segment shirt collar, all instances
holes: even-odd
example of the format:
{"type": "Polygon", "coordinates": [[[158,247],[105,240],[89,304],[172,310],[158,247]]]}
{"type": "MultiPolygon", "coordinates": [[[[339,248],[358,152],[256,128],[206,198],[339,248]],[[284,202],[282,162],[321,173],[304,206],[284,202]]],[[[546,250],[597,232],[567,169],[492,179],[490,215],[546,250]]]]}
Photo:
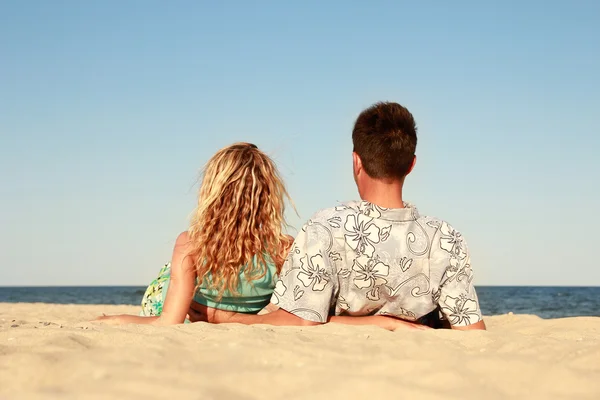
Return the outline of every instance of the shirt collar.
{"type": "Polygon", "coordinates": [[[369,217],[398,222],[403,222],[414,221],[419,218],[419,214],[417,208],[408,202],[404,202],[404,208],[384,208],[364,200],[355,204],[355,205],[359,213],[363,214],[369,217]]]}

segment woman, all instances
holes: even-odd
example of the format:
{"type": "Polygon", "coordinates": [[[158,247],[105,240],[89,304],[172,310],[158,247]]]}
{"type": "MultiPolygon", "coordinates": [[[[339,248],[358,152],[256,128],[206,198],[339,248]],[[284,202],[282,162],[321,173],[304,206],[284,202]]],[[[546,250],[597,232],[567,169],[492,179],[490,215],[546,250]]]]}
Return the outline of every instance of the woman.
{"type": "Polygon", "coordinates": [[[148,288],[142,302],[142,312],[140,316],[129,315],[103,316],[99,320],[115,323],[131,323],[169,325],[183,323],[193,301],[205,306],[228,311],[256,313],[268,304],[278,275],[294,238],[284,234],[284,202],[289,196],[273,161],[251,143],[236,143],[217,152],[206,165],[198,197],[198,204],[192,218],[189,230],[180,234],[176,240],[171,261],[161,271],[158,278],[148,288]]]}

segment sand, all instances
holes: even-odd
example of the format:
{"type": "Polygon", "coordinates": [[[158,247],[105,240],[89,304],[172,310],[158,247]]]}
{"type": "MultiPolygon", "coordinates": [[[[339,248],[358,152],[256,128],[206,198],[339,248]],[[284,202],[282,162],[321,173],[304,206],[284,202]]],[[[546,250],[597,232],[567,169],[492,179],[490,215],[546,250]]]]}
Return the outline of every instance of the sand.
{"type": "Polygon", "coordinates": [[[486,318],[488,332],[426,331],[403,330],[391,332],[375,327],[354,327],[332,324],[312,328],[197,324],[163,327],[133,325],[113,326],[87,322],[101,313],[137,313],[137,307],[93,305],[0,304],[0,399],[45,398],[101,399],[112,398],[179,399],[447,399],[600,399],[600,317],[545,320],[529,315],[505,315],[486,318]]]}

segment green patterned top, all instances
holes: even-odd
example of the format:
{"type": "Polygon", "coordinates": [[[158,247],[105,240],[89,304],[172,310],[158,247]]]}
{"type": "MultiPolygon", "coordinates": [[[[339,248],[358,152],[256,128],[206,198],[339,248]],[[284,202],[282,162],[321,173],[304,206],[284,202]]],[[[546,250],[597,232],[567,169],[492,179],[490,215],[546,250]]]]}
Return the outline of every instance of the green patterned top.
{"type": "MultiPolygon", "coordinates": [[[[209,307],[224,310],[245,313],[257,313],[269,303],[275,286],[275,282],[277,278],[276,266],[267,257],[267,273],[261,278],[248,282],[243,268],[239,276],[238,295],[233,295],[229,290],[225,290],[221,299],[218,301],[218,291],[213,289],[209,289],[203,284],[194,297],[194,301],[209,307]]],[[[210,282],[211,277],[209,276],[204,280],[210,282]]],[[[252,261],[256,263],[256,256],[252,261]]]]}
{"type": "MultiPolygon", "coordinates": [[[[202,285],[194,295],[194,301],[209,307],[229,311],[245,313],[257,313],[269,303],[274,289],[277,276],[276,265],[267,257],[267,273],[261,278],[249,282],[242,267],[239,277],[238,295],[234,295],[228,290],[224,291],[222,298],[218,301],[218,290],[208,289],[208,284],[202,285]]],[[[140,315],[151,316],[161,315],[171,277],[171,264],[167,263],[160,271],[159,275],[148,287],[142,300],[142,310],[140,315]]],[[[212,277],[208,276],[204,282],[211,282],[212,277]]],[[[253,263],[258,262],[254,256],[253,263]]]]}

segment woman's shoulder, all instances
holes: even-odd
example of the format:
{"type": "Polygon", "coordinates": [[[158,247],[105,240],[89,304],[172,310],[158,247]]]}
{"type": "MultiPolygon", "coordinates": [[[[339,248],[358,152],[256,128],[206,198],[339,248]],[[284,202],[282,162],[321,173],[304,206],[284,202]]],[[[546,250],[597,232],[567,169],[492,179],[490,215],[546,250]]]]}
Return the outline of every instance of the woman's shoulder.
{"type": "Polygon", "coordinates": [[[188,231],[184,231],[180,233],[176,239],[176,246],[181,246],[185,245],[186,246],[188,245],[190,240],[189,237],[189,233],[188,231]]]}
{"type": "Polygon", "coordinates": [[[193,262],[194,258],[191,253],[192,253],[192,245],[189,233],[185,231],[179,234],[176,239],[173,252],[173,259],[181,260],[179,264],[185,270],[193,268],[193,262]]]}

